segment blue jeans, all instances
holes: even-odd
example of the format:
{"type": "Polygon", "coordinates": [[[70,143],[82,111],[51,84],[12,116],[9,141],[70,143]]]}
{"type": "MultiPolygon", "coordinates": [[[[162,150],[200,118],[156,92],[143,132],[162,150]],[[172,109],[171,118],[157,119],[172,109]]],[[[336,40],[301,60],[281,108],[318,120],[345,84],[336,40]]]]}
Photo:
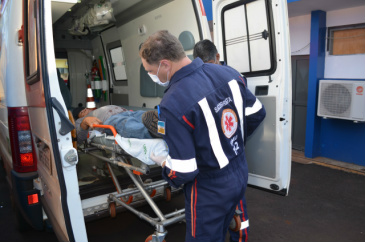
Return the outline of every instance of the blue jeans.
{"type": "MultiPolygon", "coordinates": [[[[147,129],[142,122],[142,116],[145,111],[140,110],[138,111],[130,111],[122,112],[112,116],[105,121],[104,124],[106,125],[110,125],[114,126],[119,135],[126,138],[150,139],[152,138],[147,129]]],[[[110,135],[112,134],[110,130],[106,129],[105,132],[110,135]]]]}

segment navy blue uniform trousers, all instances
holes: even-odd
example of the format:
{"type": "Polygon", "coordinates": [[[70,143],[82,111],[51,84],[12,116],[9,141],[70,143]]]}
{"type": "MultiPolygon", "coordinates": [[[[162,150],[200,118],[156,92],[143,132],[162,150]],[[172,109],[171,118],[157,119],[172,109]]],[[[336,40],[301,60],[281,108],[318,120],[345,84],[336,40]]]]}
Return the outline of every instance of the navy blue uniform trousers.
{"type": "Polygon", "coordinates": [[[247,164],[241,155],[235,159],[222,169],[205,172],[200,172],[194,180],[184,185],[186,220],[186,242],[224,242],[227,231],[234,214],[237,205],[244,195],[245,189],[247,185],[247,181],[248,173],[247,164]]]}

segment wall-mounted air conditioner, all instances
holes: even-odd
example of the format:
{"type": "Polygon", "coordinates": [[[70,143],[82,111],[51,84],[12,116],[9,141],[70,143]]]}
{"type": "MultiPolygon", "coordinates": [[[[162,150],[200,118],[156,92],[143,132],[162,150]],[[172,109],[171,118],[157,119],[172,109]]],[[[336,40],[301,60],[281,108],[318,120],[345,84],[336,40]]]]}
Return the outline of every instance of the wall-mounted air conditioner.
{"type": "Polygon", "coordinates": [[[322,117],[329,118],[344,119],[358,121],[365,121],[365,81],[358,81],[336,80],[320,80],[317,115],[322,117]]]}

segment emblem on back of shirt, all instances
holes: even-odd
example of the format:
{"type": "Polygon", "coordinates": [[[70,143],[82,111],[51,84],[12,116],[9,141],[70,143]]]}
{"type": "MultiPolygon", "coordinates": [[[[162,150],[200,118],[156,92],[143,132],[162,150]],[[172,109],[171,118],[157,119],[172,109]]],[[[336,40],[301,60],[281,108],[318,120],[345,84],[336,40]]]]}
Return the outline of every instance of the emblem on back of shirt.
{"type": "Polygon", "coordinates": [[[238,125],[238,121],[236,113],[231,109],[224,109],[222,113],[221,124],[223,132],[227,138],[231,138],[235,133],[237,129],[238,125]]]}

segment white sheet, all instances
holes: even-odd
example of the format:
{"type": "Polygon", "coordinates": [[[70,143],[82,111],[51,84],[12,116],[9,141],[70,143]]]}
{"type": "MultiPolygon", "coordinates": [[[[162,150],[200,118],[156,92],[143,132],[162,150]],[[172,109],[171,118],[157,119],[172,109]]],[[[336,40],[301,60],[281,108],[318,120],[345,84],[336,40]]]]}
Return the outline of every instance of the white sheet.
{"type": "Polygon", "coordinates": [[[166,143],[163,139],[146,139],[126,138],[122,137],[118,134],[114,137],[110,136],[106,136],[106,134],[103,134],[96,130],[94,130],[89,132],[89,136],[88,141],[95,137],[104,136],[108,139],[114,138],[120,147],[129,154],[134,157],[138,159],[144,163],[148,165],[153,165],[156,163],[149,158],[152,151],[155,156],[159,156],[168,157],[168,147],[166,143]]]}

